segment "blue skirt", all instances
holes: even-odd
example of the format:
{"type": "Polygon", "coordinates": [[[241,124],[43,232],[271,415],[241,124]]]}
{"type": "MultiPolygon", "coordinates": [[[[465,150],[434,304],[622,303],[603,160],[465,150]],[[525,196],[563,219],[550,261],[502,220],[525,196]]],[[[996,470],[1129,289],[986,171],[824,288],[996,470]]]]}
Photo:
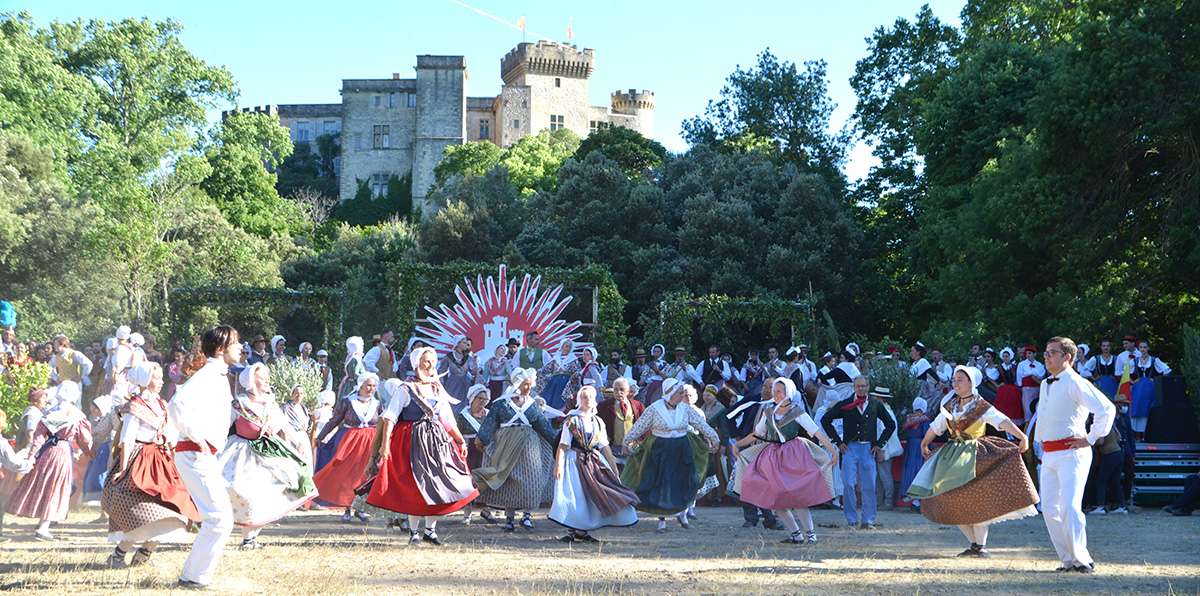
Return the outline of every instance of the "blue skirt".
{"type": "Polygon", "coordinates": [[[84,478],[83,491],[85,501],[99,500],[102,494],[108,471],[108,462],[111,450],[111,441],[106,441],[99,446],[93,458],[86,469],[84,478]]]}
{"type": "Polygon", "coordinates": [[[1119,386],[1119,381],[1115,376],[1103,375],[1096,382],[1097,387],[1107,396],[1111,399],[1115,396],[1119,386]]]}
{"type": "Polygon", "coordinates": [[[564,390],[569,380],[569,375],[552,375],[547,382],[542,396],[548,406],[557,409],[562,409],[565,403],[565,399],[563,395],[564,390]]]}
{"type": "Polygon", "coordinates": [[[318,445],[314,459],[315,460],[314,473],[322,469],[334,456],[340,443],[345,431],[345,427],[340,427],[336,433],[325,443],[318,445]]]}
{"type": "MultiPolygon", "coordinates": [[[[909,487],[924,463],[924,459],[920,447],[921,438],[915,438],[909,437],[905,446],[903,472],[900,485],[900,495],[906,495],[909,487]]],[[[927,429],[929,425],[924,425],[921,427],[927,429]]]]}
{"type": "Polygon", "coordinates": [[[1132,385],[1132,403],[1130,409],[1129,415],[1134,418],[1147,418],[1151,409],[1155,404],[1156,398],[1156,379],[1143,377],[1139,382],[1132,385]]]}

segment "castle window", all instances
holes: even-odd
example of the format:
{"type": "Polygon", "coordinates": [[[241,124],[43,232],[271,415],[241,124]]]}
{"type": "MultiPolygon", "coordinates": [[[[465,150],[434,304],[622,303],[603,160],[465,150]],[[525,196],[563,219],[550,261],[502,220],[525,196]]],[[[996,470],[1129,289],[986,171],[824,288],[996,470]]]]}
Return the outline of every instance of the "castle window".
{"type": "Polygon", "coordinates": [[[373,105],[377,108],[381,106],[382,96],[378,95],[374,95],[373,98],[373,105]]]}
{"type": "Polygon", "coordinates": [[[561,78],[556,77],[555,80],[555,86],[556,88],[561,87],[561,78]]]}
{"type": "Polygon", "coordinates": [[[407,106],[410,108],[415,108],[417,103],[417,98],[415,93],[407,94],[407,106]]]}
{"type": "Polygon", "coordinates": [[[396,92],[390,92],[388,96],[388,108],[394,108],[396,105],[396,92]]]}
{"type": "Polygon", "coordinates": [[[481,119],[479,125],[479,139],[490,139],[490,122],[486,119],[481,119]]]}
{"type": "Polygon", "coordinates": [[[382,198],[386,196],[387,192],[387,187],[388,175],[382,173],[372,174],[370,185],[373,198],[382,198]]]}
{"type": "Polygon", "coordinates": [[[593,121],[589,121],[589,133],[594,133],[600,130],[607,129],[612,125],[608,122],[600,121],[591,120],[593,121]]]}
{"type": "Polygon", "coordinates": [[[334,120],[328,120],[323,122],[323,130],[322,134],[334,134],[338,133],[340,128],[338,121],[334,120]]]}
{"type": "Polygon", "coordinates": [[[373,125],[373,149],[386,149],[390,148],[390,125],[373,125]]]}
{"type": "Polygon", "coordinates": [[[565,127],[565,115],[550,115],[550,130],[553,131],[558,130],[565,127]]]}
{"type": "Polygon", "coordinates": [[[519,129],[520,127],[520,120],[518,119],[513,119],[512,122],[512,128],[515,129],[519,129]]]}
{"type": "Polygon", "coordinates": [[[295,142],[310,142],[310,132],[309,121],[297,121],[293,137],[295,142]]]}

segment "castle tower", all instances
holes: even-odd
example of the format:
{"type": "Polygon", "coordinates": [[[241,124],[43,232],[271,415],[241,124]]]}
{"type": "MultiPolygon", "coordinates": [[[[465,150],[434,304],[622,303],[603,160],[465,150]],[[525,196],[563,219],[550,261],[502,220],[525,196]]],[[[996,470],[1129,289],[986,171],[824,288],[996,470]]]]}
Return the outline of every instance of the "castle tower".
{"type": "Polygon", "coordinates": [[[416,126],[413,141],[413,196],[415,201],[423,201],[434,180],[434,168],[441,158],[446,146],[463,144],[465,137],[466,92],[465,88],[466,76],[465,58],[461,56],[443,56],[421,55],[417,57],[416,76],[416,126]]]}
{"type": "Polygon", "coordinates": [[[497,140],[501,146],[508,146],[520,138],[549,129],[569,128],[581,136],[587,136],[590,121],[594,119],[588,107],[588,80],[594,69],[594,51],[554,41],[541,40],[536,43],[521,43],[501,59],[501,76],[504,86],[497,105],[498,119],[501,128],[497,140]]]}
{"type": "Polygon", "coordinates": [[[649,137],[653,136],[653,119],[655,107],[655,97],[652,91],[630,89],[626,91],[617,90],[611,94],[611,104],[614,113],[627,115],[635,117],[637,125],[636,129],[644,136],[649,137]]]}

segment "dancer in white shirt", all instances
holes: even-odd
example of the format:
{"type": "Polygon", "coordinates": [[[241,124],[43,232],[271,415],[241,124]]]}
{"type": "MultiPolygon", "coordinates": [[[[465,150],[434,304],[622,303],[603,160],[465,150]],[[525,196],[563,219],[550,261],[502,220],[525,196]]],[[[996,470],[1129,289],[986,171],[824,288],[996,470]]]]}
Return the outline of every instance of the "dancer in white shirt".
{"type": "Polygon", "coordinates": [[[224,445],[233,419],[232,396],[227,367],[240,361],[242,348],[237,331],[232,326],[222,325],[206,331],[201,340],[201,348],[208,361],[179,388],[169,405],[169,418],[178,431],[179,438],[175,448],[177,469],[202,519],[202,525],[184,565],[179,581],[180,587],[199,588],[211,583],[225,543],[234,527],[234,517],[228,489],[217,454],[218,447],[224,445]]]}
{"type": "Polygon", "coordinates": [[[1115,408],[1105,395],[1089,381],[1082,378],[1072,366],[1078,348],[1070,338],[1054,337],[1047,344],[1045,355],[1046,366],[1051,376],[1041,382],[1034,440],[1042,445],[1043,454],[1040,472],[1040,485],[1043,515],[1051,540],[1062,564],[1057,570],[1094,573],[1095,566],[1086,546],[1085,518],[1082,509],[1083,494],[1092,459],[1091,445],[1110,432],[1115,416],[1115,408]],[[1089,414],[1094,416],[1090,431],[1085,431],[1085,424],[1089,414]]]}

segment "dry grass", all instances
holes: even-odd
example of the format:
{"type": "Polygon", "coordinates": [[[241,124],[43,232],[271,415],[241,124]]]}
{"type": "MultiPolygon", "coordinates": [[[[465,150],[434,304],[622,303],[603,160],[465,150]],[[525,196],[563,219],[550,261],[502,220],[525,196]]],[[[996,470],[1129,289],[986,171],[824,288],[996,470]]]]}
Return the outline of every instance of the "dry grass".
{"type": "MultiPolygon", "coordinates": [[[[651,518],[632,528],[601,530],[602,545],[565,545],[557,541],[558,526],[538,516],[536,531],[507,534],[486,525],[461,526],[458,515],[441,522],[439,529],[446,547],[407,547],[407,537],[385,531],[377,518],[369,527],[341,524],[333,512],[302,513],[266,530],[260,540],[268,546],[257,552],[226,551],[214,588],[220,592],[285,594],[396,593],[741,593],[1003,593],[1200,593],[1200,517],[1174,518],[1157,511],[1089,519],[1090,543],[1100,572],[1093,576],[1053,573],[1057,563],[1040,517],[996,525],[988,542],[994,558],[982,561],[952,557],[966,545],[956,529],[929,524],[918,514],[881,512],[879,530],[867,531],[820,527],[820,544],[800,546],[778,544],[784,533],[742,528],[739,509],[700,509],[700,518],[686,532],[674,523],[666,534],[656,534],[651,518]]],[[[110,550],[100,526],[85,524],[96,512],[84,510],[56,530],[60,540],[52,544],[31,541],[32,523],[9,518],[0,552],[0,590],[94,593],[165,591],[172,588],[186,552],[177,548],[162,550],[147,566],[132,570],[107,571],[101,564],[110,550]]],[[[840,511],[816,511],[818,525],[842,523],[840,511]]]]}

